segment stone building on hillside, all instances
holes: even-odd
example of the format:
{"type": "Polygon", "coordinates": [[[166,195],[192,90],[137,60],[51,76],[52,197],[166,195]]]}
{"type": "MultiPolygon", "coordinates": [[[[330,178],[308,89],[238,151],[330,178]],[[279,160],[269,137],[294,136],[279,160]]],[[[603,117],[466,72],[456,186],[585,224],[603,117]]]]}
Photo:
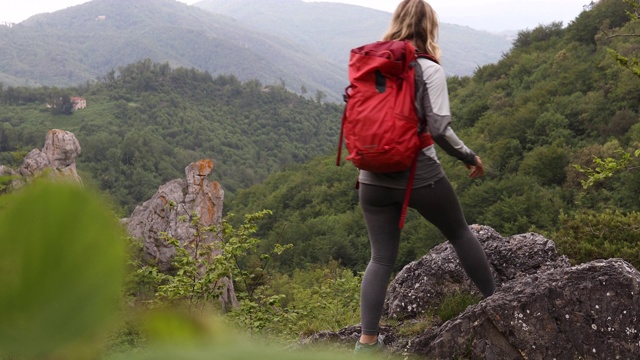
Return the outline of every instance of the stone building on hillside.
{"type": "Polygon", "coordinates": [[[74,111],[87,108],[87,102],[85,98],[79,97],[72,97],[70,98],[72,105],[73,112],[74,111]]]}

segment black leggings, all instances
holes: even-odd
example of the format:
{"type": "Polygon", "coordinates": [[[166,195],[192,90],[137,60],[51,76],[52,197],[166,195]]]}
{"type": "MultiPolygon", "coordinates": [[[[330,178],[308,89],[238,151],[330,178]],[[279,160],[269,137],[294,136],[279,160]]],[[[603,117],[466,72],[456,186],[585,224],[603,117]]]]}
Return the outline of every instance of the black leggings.
{"type": "MultiPolygon", "coordinates": [[[[371,257],[362,280],[360,306],[362,331],[363,335],[377,335],[389,280],[397,257],[400,237],[399,220],[406,190],[364,184],[360,184],[359,196],[361,206],[367,226],[371,249],[371,257]]],[[[439,229],[453,246],[466,273],[484,295],[489,296],[495,291],[495,285],[485,253],[475,235],[470,231],[455,193],[448,179],[443,177],[431,185],[413,189],[409,206],[415,209],[426,219],[439,229]]]]}

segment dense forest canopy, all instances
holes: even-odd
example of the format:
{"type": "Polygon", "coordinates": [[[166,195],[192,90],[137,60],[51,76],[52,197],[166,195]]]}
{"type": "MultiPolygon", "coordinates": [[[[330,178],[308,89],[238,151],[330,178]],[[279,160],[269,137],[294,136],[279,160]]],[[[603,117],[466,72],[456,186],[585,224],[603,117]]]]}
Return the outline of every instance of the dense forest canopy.
{"type": "MultiPolygon", "coordinates": [[[[110,71],[98,82],[70,88],[0,86],[0,163],[17,167],[27,150],[41,148],[44,134],[53,127],[75,132],[83,148],[77,167],[85,180],[107,193],[119,204],[123,217],[153,194],[160,184],[182,176],[185,165],[204,157],[215,161],[213,176],[227,192],[226,212],[249,213],[265,209],[274,211],[259,230],[269,246],[282,240],[297,245],[282,261],[282,267],[289,269],[336,259],[355,270],[361,270],[366,262],[366,235],[353,188],[357,173],[349,163],[337,169],[330,159],[335,154],[342,104],[323,102],[322,92],[311,99],[291,93],[279,85],[265,86],[256,80],[242,82],[232,75],[213,77],[208,73],[145,60],[110,71]],[[88,108],[67,115],[47,108],[47,102],[77,95],[87,98],[88,108]]],[[[460,137],[483,158],[488,174],[481,180],[470,180],[465,167],[440,151],[440,158],[460,197],[469,223],[487,224],[506,235],[534,230],[553,234],[584,211],[629,214],[640,210],[640,171],[624,171],[585,190],[582,185],[585,175],[573,166],[592,167],[594,157],[615,159],[640,147],[640,78],[623,66],[610,51],[633,60],[640,50],[640,36],[611,36],[617,34],[637,34],[638,20],[629,17],[629,1],[603,0],[590,6],[566,27],[556,22],[520,32],[511,51],[497,63],[479,67],[473,76],[448,78],[454,128],[460,137]]],[[[398,268],[443,239],[439,233],[412,213],[407,223],[398,268]]]]}
{"type": "Polygon", "coordinates": [[[268,174],[281,169],[284,165],[305,161],[325,153],[337,143],[340,106],[336,104],[324,104],[321,97],[311,100],[287,91],[281,86],[264,86],[257,80],[242,83],[233,76],[219,76],[215,78],[205,72],[183,68],[173,69],[167,64],[158,64],[145,60],[108,73],[99,83],[64,89],[46,87],[36,88],[14,87],[0,88],[0,99],[3,111],[0,115],[0,163],[16,166],[15,152],[24,154],[34,148],[42,148],[44,136],[50,128],[59,128],[73,132],[81,143],[82,153],[78,160],[78,169],[86,180],[111,194],[126,214],[153,194],[158,186],[172,179],[184,177],[184,167],[202,157],[214,160],[216,178],[229,193],[258,183],[268,174]],[[68,115],[49,110],[45,105],[55,99],[80,95],[87,99],[88,107],[68,115]]]}

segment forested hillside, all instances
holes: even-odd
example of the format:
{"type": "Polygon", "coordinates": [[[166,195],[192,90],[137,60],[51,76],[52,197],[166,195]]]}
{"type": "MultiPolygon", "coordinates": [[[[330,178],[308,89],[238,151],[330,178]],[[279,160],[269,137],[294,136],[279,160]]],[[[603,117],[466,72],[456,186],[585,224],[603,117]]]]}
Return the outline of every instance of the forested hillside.
{"type": "MultiPolygon", "coordinates": [[[[260,236],[264,237],[263,252],[270,248],[275,244],[293,244],[293,248],[279,258],[281,269],[287,271],[303,268],[311,264],[326,264],[332,259],[338,260],[343,266],[360,271],[364,270],[369,258],[368,240],[364,221],[358,203],[358,194],[356,189],[357,169],[349,163],[337,168],[335,156],[317,158],[312,161],[269,176],[265,182],[246,190],[242,190],[225,204],[226,213],[241,214],[252,212],[256,209],[269,209],[274,212],[260,224],[260,236]]],[[[397,269],[421,256],[430,248],[444,240],[442,236],[414,212],[410,212],[403,230],[403,245],[400,250],[397,269]]]]}
{"type": "MultiPolygon", "coordinates": [[[[449,79],[454,128],[462,139],[482,157],[488,174],[480,180],[469,180],[465,166],[440,151],[440,158],[460,197],[468,222],[492,226],[503,234],[523,233],[533,230],[553,235],[561,249],[576,259],[625,255],[629,261],[638,261],[632,250],[638,237],[636,218],[640,207],[640,174],[637,156],[630,155],[640,148],[640,79],[636,61],[635,73],[617,63],[608,48],[629,59],[637,58],[640,48],[640,36],[610,36],[617,34],[637,34],[638,19],[630,22],[626,11],[631,8],[620,0],[602,0],[565,28],[555,23],[520,32],[512,50],[498,63],[481,67],[473,77],[453,77],[449,79]],[[594,165],[593,158],[621,160],[626,152],[633,161],[605,181],[584,189],[582,181],[588,178],[573,165],[603,170],[605,165],[594,165]]],[[[273,217],[261,229],[271,242],[284,241],[295,245],[290,258],[283,262],[285,268],[334,258],[355,269],[362,269],[367,260],[366,232],[357,205],[357,195],[353,187],[356,177],[350,164],[337,171],[330,160],[312,162],[292,173],[274,175],[260,185],[239,192],[228,205],[229,210],[240,214],[266,208],[275,209],[273,217]]],[[[404,230],[398,270],[443,238],[412,212],[404,230]]],[[[627,63],[633,69],[633,60],[627,63]]]]}
{"type": "Polygon", "coordinates": [[[111,194],[126,215],[138,204],[148,199],[162,183],[184,176],[184,168],[192,162],[205,157],[213,160],[215,177],[229,194],[262,181],[267,174],[277,171],[289,164],[307,161],[334,148],[338,137],[341,106],[334,104],[324,104],[287,91],[281,86],[265,86],[256,80],[243,83],[233,76],[214,77],[207,73],[185,68],[172,69],[168,64],[157,64],[147,60],[121,68],[106,75],[103,82],[78,88],[52,88],[0,87],[0,164],[17,166],[20,158],[33,148],[42,148],[45,134],[49,129],[58,128],[73,132],[82,146],[82,153],[78,160],[78,168],[85,182],[94,182],[101,189],[111,194]],[[72,112],[62,112],[63,105],[50,109],[45,106],[61,99],[68,101],[70,96],[84,96],[87,100],[88,108],[72,112]]]}

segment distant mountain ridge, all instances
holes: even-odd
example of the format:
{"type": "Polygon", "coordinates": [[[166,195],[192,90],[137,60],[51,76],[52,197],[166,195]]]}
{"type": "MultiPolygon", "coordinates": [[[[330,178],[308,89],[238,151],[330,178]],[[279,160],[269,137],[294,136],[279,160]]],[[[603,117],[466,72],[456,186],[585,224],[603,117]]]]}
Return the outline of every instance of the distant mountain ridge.
{"type": "MultiPolygon", "coordinates": [[[[244,81],[256,78],[265,85],[282,84],[294,92],[323,95],[330,101],[338,101],[347,81],[346,68],[350,48],[378,39],[385,30],[390,18],[389,13],[356,6],[332,3],[307,3],[300,0],[206,0],[190,6],[175,0],[95,0],[52,13],[37,15],[11,27],[0,25],[0,47],[4,52],[0,57],[0,82],[6,85],[49,86],[72,86],[95,80],[118,68],[148,58],[155,62],[167,62],[173,67],[197,68],[215,75],[232,74],[244,81]]],[[[497,61],[510,46],[509,41],[501,37],[459,26],[442,24],[443,65],[449,75],[470,75],[479,66],[497,61]]]]}
{"type": "Polygon", "coordinates": [[[0,79],[22,79],[24,84],[66,86],[93,80],[119,67],[147,58],[157,62],[167,62],[171,65],[206,70],[213,75],[232,74],[243,80],[258,79],[265,84],[284,83],[291,89],[300,89],[303,84],[310,91],[318,90],[330,94],[343,87],[345,71],[330,61],[321,59],[287,40],[250,30],[229,17],[214,14],[174,0],[95,0],[50,14],[38,15],[12,27],[0,28],[0,47],[9,51],[0,58],[0,79]]]}
{"type": "MultiPolygon", "coordinates": [[[[301,0],[208,0],[202,0],[193,5],[215,13],[226,15],[236,19],[244,26],[294,41],[323,55],[343,67],[348,63],[350,49],[380,39],[388,27],[392,14],[387,12],[354,5],[324,2],[305,2],[301,0]]],[[[443,51],[442,62],[448,75],[471,76],[477,67],[496,62],[511,48],[511,40],[504,36],[476,30],[464,26],[441,23],[439,43],[443,51]]]]}

